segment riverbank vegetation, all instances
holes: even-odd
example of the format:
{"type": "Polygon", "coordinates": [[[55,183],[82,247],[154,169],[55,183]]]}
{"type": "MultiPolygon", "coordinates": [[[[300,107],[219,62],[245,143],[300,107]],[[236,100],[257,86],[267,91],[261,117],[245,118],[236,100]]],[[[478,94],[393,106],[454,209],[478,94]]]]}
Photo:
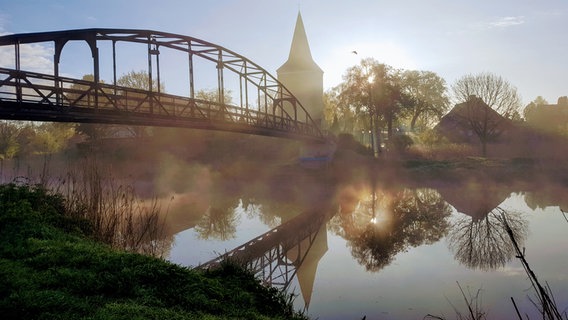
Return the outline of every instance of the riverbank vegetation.
{"type": "Polygon", "coordinates": [[[254,319],[306,319],[302,315],[294,311],[290,297],[275,289],[262,286],[253,276],[231,265],[209,272],[192,270],[156,258],[117,250],[94,240],[92,222],[67,211],[66,200],[61,195],[53,194],[38,186],[8,184],[0,186],[0,296],[0,309],[3,319],[226,319],[231,318],[254,319]]]}

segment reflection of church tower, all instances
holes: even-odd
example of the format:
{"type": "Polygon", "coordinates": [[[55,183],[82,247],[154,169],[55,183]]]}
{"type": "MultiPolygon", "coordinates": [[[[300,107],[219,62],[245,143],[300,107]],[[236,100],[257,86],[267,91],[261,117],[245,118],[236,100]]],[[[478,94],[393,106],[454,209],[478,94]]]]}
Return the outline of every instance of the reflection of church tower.
{"type": "Polygon", "coordinates": [[[314,283],[319,262],[328,249],[326,223],[323,223],[314,239],[312,244],[310,245],[310,239],[305,239],[297,246],[286,252],[286,256],[292,261],[294,261],[294,265],[296,268],[296,274],[304,302],[306,307],[309,307],[313,290],[314,283]],[[302,261],[297,261],[297,257],[304,257],[302,261]],[[310,250],[307,252],[304,250],[310,250]]]}
{"type": "Polygon", "coordinates": [[[312,57],[302,19],[301,15],[298,11],[297,19],[288,60],[277,70],[277,76],[279,81],[285,85],[300,102],[308,112],[314,121],[321,124],[323,117],[323,72],[319,66],[315,63],[312,57]]]}

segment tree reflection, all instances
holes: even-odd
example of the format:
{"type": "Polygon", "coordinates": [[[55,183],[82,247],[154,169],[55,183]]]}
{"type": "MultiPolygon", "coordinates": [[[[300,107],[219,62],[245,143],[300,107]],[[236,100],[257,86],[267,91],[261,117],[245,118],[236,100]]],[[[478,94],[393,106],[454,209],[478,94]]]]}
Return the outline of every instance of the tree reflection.
{"type": "Polygon", "coordinates": [[[533,189],[525,193],[524,199],[527,206],[533,210],[537,209],[543,209],[547,207],[554,207],[558,206],[561,211],[567,211],[566,208],[568,208],[568,198],[564,195],[568,194],[568,190],[567,186],[552,184],[554,183],[549,183],[545,185],[539,184],[531,186],[533,189]]]}
{"type": "Polygon", "coordinates": [[[515,238],[519,243],[523,243],[527,235],[527,224],[525,219],[517,212],[508,212],[498,207],[488,213],[484,218],[478,219],[467,216],[463,216],[454,222],[449,235],[450,242],[449,247],[454,253],[456,259],[462,264],[470,268],[478,268],[485,271],[502,267],[515,255],[515,250],[506,231],[503,217],[499,212],[503,212],[512,231],[515,238]]]}
{"type": "Polygon", "coordinates": [[[273,228],[281,224],[281,219],[274,215],[268,214],[266,209],[265,209],[264,205],[255,203],[255,199],[246,199],[241,199],[242,203],[242,207],[246,215],[250,219],[257,219],[268,227],[273,228]]]}
{"type": "Polygon", "coordinates": [[[210,206],[207,210],[204,215],[195,227],[195,231],[197,232],[200,239],[208,240],[209,239],[227,240],[235,238],[236,230],[236,226],[239,218],[236,215],[237,204],[231,203],[232,204],[222,207],[216,207],[210,206]]]}
{"type": "Polygon", "coordinates": [[[348,241],[354,258],[369,271],[377,271],[390,264],[398,253],[406,251],[411,247],[434,243],[444,237],[449,227],[448,218],[451,213],[451,209],[435,190],[429,189],[419,189],[415,190],[405,189],[395,193],[380,193],[363,200],[357,208],[349,215],[342,214],[342,225],[343,235],[348,241]]]}

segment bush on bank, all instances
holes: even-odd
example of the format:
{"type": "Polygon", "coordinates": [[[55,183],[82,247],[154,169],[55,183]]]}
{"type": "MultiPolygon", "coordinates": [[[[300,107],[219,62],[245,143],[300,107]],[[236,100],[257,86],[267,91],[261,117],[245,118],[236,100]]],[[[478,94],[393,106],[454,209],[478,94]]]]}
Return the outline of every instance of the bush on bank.
{"type": "Polygon", "coordinates": [[[39,187],[10,185],[0,185],[0,313],[3,319],[239,319],[306,319],[303,315],[295,312],[288,297],[277,289],[264,287],[251,275],[231,265],[217,271],[207,272],[193,270],[151,257],[114,250],[89,238],[89,223],[83,220],[66,216],[64,210],[64,199],[39,187]]]}

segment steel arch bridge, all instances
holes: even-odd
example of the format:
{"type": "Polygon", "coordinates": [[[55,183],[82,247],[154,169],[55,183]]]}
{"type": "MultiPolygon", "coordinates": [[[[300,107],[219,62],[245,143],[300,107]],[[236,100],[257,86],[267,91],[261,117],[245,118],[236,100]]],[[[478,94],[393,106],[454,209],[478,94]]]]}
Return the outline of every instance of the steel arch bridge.
{"type": "Polygon", "coordinates": [[[82,29],[61,31],[7,35],[0,37],[0,53],[13,52],[10,66],[0,60],[0,119],[22,120],[181,127],[219,130],[324,142],[325,135],[297,98],[273,76],[261,67],[245,57],[223,47],[192,37],[150,30],[116,29],[82,29]],[[117,44],[132,43],[141,47],[147,59],[147,81],[146,90],[117,85],[117,44]],[[189,80],[189,94],[182,96],[161,92],[160,54],[166,50],[172,50],[187,56],[187,67],[184,72],[189,80]],[[70,41],[85,41],[91,52],[93,76],[92,81],[65,77],[60,74],[60,61],[63,50],[70,41]],[[53,44],[53,73],[27,71],[21,51],[25,45],[53,44]],[[195,64],[202,61],[213,65],[217,84],[216,97],[209,99],[198,99],[195,85],[196,79],[195,64]],[[234,104],[225,101],[227,90],[225,80],[228,75],[238,78],[238,101],[234,104]],[[101,81],[101,62],[103,58],[112,62],[112,84],[101,81]],[[101,57],[99,47],[102,43],[112,48],[111,57],[101,57]]]}

